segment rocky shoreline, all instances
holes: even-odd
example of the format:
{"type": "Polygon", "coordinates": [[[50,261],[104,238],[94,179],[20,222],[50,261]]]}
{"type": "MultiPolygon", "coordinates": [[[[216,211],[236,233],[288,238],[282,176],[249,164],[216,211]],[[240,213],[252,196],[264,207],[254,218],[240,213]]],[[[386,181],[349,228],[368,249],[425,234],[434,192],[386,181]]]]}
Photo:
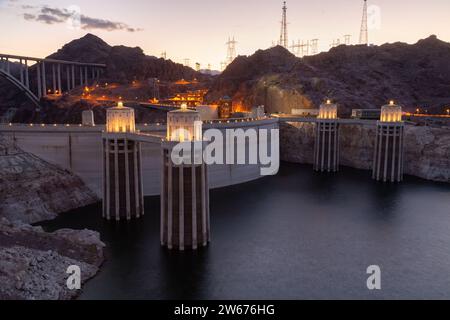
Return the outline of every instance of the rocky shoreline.
{"type": "Polygon", "coordinates": [[[100,240],[100,236],[97,232],[86,230],[78,231],[66,229],[60,230],[53,233],[45,233],[41,227],[34,227],[18,222],[13,223],[3,218],[0,221],[0,284],[0,300],[9,299],[42,300],[65,300],[77,297],[81,293],[77,290],[69,290],[66,283],[68,275],[66,272],[68,267],[74,265],[79,266],[81,271],[81,283],[85,282],[97,274],[103,261],[103,249],[105,245],[100,240]]]}
{"type": "Polygon", "coordinates": [[[88,230],[79,231],[66,229],[47,234],[41,227],[34,227],[29,224],[53,219],[60,213],[97,202],[98,198],[83,183],[78,177],[17,148],[12,140],[0,135],[0,295],[0,299],[43,300],[73,299],[80,294],[80,290],[69,290],[65,282],[69,276],[66,272],[69,266],[75,265],[80,267],[82,283],[96,275],[103,260],[103,249],[105,245],[101,242],[99,233],[88,230]]]}

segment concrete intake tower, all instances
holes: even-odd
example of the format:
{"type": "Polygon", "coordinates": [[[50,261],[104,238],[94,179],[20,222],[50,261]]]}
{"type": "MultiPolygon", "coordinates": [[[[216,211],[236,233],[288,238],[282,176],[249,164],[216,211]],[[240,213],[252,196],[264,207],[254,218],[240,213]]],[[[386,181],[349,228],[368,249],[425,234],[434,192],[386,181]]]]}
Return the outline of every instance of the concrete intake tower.
{"type": "Polygon", "coordinates": [[[130,220],[134,218],[138,218],[144,215],[144,211],[141,156],[141,144],[133,138],[135,131],[135,120],[134,109],[125,107],[120,101],[117,106],[107,110],[107,115],[106,130],[103,135],[103,217],[109,220],[130,220]]]}

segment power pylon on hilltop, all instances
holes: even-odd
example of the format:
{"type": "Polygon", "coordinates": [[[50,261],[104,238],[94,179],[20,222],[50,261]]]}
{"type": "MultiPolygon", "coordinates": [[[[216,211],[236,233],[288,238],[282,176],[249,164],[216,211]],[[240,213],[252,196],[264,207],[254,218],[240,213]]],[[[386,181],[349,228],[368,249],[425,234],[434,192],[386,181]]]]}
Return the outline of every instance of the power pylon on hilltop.
{"type": "Polygon", "coordinates": [[[344,44],[346,45],[350,45],[351,41],[351,35],[344,35],[344,44]]]}
{"type": "Polygon", "coordinates": [[[231,38],[229,38],[227,44],[226,42],[227,48],[227,54],[226,63],[227,65],[233,62],[233,61],[236,57],[236,48],[237,40],[236,42],[234,36],[231,40],[231,38]]]}
{"type": "Polygon", "coordinates": [[[318,45],[319,39],[312,39],[311,42],[311,55],[314,55],[318,53],[318,45]]]}
{"type": "Polygon", "coordinates": [[[363,15],[361,26],[360,35],[359,44],[364,45],[368,45],[368,23],[367,4],[367,0],[364,0],[363,15]]]}
{"type": "Polygon", "coordinates": [[[332,48],[339,46],[341,43],[340,44],[340,39],[333,39],[332,45],[331,43],[330,46],[332,48]]]}
{"type": "Polygon", "coordinates": [[[282,13],[281,30],[279,44],[280,45],[287,49],[288,49],[288,40],[287,21],[287,10],[286,1],[284,1],[283,4],[282,13]]]}
{"type": "Polygon", "coordinates": [[[297,43],[294,42],[296,41],[292,41],[292,46],[290,48],[291,51],[295,56],[300,57],[301,53],[301,46],[300,41],[299,39],[297,43]]]}

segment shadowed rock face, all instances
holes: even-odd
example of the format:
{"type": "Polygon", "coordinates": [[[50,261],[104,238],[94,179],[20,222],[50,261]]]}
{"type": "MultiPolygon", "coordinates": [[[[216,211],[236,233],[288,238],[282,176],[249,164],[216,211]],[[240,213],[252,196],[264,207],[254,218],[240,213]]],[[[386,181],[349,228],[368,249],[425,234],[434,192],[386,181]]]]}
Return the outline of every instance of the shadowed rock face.
{"type": "Polygon", "coordinates": [[[61,169],[15,147],[14,142],[11,138],[0,135],[0,217],[5,217],[12,221],[18,220],[28,223],[34,223],[55,218],[57,214],[100,201],[93,192],[86,187],[79,177],[61,169]]]}
{"type": "Polygon", "coordinates": [[[427,107],[429,111],[441,111],[444,106],[450,104],[450,44],[439,40],[434,35],[413,45],[396,43],[370,47],[364,46],[340,46],[332,49],[328,52],[300,59],[293,56],[285,49],[278,47],[256,52],[253,56],[237,58],[215,81],[208,95],[208,100],[213,101],[222,95],[229,95],[236,101],[242,102],[246,107],[264,104],[269,112],[279,112],[290,113],[292,108],[306,108],[317,107],[325,97],[330,97],[339,103],[341,115],[349,115],[352,108],[378,108],[389,100],[394,99],[411,111],[420,106],[427,107]]]}
{"type": "Polygon", "coordinates": [[[78,177],[15,147],[13,139],[0,134],[0,295],[0,299],[70,299],[75,297],[81,292],[68,290],[66,284],[67,275],[66,271],[69,266],[76,265],[81,268],[82,282],[86,281],[97,273],[103,260],[103,244],[98,233],[91,231],[59,230],[53,233],[46,233],[39,227],[33,227],[27,224],[55,218],[57,214],[99,201],[94,193],[88,189],[78,177]]]}
{"type": "MultiPolygon", "coordinates": [[[[410,175],[430,180],[450,183],[450,128],[439,128],[412,126],[406,125],[405,130],[404,163],[404,173],[410,175]]],[[[371,125],[355,125],[345,124],[340,126],[340,165],[371,171],[372,167],[376,128],[375,123],[371,125]]],[[[312,164],[313,159],[315,132],[313,123],[280,123],[280,147],[281,159],[288,162],[312,164]]]]}

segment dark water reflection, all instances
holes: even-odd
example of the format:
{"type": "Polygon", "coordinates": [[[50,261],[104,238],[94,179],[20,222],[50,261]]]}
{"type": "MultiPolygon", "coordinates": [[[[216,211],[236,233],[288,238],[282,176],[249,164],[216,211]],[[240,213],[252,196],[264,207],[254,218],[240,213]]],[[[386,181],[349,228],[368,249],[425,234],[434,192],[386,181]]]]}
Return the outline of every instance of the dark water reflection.
{"type": "Polygon", "coordinates": [[[65,214],[46,225],[47,231],[67,227],[78,229],[87,228],[100,231],[107,246],[107,259],[100,274],[85,286],[82,299],[100,298],[125,299],[227,299],[376,298],[450,298],[450,186],[411,178],[398,185],[387,185],[371,181],[369,172],[346,169],[336,175],[322,175],[312,172],[311,167],[284,163],[278,175],[250,183],[211,191],[211,214],[212,242],[209,248],[196,252],[169,252],[159,246],[159,197],[146,198],[146,215],[144,219],[118,225],[101,220],[101,203],[65,214]],[[382,268],[382,291],[371,292],[366,289],[366,268],[374,263],[382,268]]]}

